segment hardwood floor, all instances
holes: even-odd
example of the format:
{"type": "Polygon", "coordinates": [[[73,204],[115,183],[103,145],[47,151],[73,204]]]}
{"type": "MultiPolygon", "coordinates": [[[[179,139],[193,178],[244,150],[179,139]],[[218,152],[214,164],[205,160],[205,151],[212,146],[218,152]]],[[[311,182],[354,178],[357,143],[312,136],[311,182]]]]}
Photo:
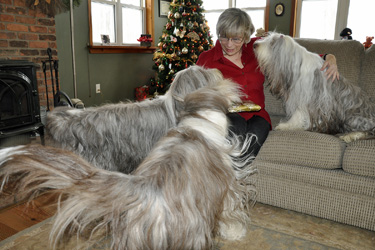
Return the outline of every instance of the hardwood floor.
{"type": "Polygon", "coordinates": [[[59,195],[48,194],[44,194],[29,202],[24,202],[10,206],[0,210],[0,241],[1,241],[27,228],[39,223],[55,214],[57,206],[55,205],[59,195]]]}
{"type": "MultiPolygon", "coordinates": [[[[23,201],[25,202],[13,201],[20,199],[20,195],[15,199],[12,191],[14,188],[14,182],[10,181],[4,188],[3,192],[0,193],[0,241],[1,241],[25,229],[39,223],[55,214],[57,208],[56,203],[59,195],[46,194],[42,194],[35,199],[29,202],[23,201]],[[9,206],[4,206],[7,204],[12,204],[9,206]]],[[[39,136],[38,137],[26,135],[22,137],[7,141],[2,143],[2,147],[14,146],[19,143],[22,144],[39,144],[42,142],[39,136]]]]}

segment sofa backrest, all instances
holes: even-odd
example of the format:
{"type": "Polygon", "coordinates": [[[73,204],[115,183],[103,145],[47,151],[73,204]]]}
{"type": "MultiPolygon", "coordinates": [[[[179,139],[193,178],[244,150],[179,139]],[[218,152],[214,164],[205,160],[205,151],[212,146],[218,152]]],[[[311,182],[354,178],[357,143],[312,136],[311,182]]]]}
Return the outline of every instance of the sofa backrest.
{"type": "Polygon", "coordinates": [[[365,51],[365,58],[362,64],[360,80],[360,87],[367,93],[375,100],[375,45],[372,45],[370,48],[365,51]]]}
{"type": "MultiPolygon", "coordinates": [[[[375,85],[374,81],[375,69],[375,48],[371,48],[366,51],[365,52],[364,47],[360,42],[353,40],[330,40],[310,39],[296,38],[295,40],[309,51],[320,54],[332,54],[336,57],[339,73],[353,83],[364,88],[372,93],[375,98],[375,85]],[[361,69],[365,70],[366,74],[361,74],[361,69]],[[366,84],[363,84],[359,81],[366,81],[366,84]]],[[[282,101],[272,96],[267,87],[267,83],[266,82],[264,91],[266,100],[266,109],[271,116],[271,120],[273,117],[279,117],[277,120],[281,117],[285,116],[285,112],[282,101]]],[[[274,126],[276,125],[273,119],[272,122],[274,126]]]]}
{"type": "Polygon", "coordinates": [[[308,50],[315,53],[322,54],[331,54],[335,55],[337,62],[339,72],[347,79],[358,86],[361,72],[361,66],[365,56],[365,52],[364,47],[360,42],[353,40],[331,40],[309,39],[295,39],[297,42],[308,50]]]}

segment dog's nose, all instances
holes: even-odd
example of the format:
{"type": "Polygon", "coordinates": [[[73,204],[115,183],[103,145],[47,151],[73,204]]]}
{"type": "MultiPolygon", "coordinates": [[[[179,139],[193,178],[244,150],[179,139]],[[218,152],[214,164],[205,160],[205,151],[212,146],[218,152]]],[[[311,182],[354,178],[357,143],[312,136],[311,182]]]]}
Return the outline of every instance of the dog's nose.
{"type": "Polygon", "coordinates": [[[255,44],[254,42],[253,47],[255,50],[258,46],[258,44],[256,43],[255,44]]]}

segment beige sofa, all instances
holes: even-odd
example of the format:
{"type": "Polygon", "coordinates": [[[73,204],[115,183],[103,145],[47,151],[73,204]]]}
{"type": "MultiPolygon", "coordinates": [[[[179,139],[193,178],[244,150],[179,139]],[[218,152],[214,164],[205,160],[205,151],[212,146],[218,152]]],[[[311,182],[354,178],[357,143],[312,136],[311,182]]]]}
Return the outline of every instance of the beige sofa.
{"type": "MultiPolygon", "coordinates": [[[[312,215],[371,230],[375,230],[375,139],[361,140],[347,144],[335,136],[304,131],[271,131],[254,162],[259,171],[259,177],[257,185],[259,202],[312,215]]],[[[311,39],[296,39],[296,41],[309,50],[320,54],[331,53],[336,56],[339,70],[341,74],[354,83],[358,85],[375,99],[375,45],[365,51],[362,44],[357,41],[334,41],[311,39]]],[[[265,87],[266,103],[266,108],[270,114],[274,128],[285,115],[282,102],[271,95],[265,87]]]]}

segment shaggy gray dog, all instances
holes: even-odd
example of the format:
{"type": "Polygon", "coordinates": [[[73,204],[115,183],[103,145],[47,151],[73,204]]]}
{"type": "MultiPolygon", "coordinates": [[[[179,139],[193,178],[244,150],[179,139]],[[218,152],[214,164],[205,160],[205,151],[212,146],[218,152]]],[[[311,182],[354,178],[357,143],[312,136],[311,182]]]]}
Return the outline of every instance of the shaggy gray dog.
{"type": "Polygon", "coordinates": [[[264,74],[270,85],[270,92],[284,100],[288,120],[279,124],[275,129],[282,130],[290,130],[299,129],[331,134],[346,133],[350,133],[341,137],[347,142],[361,138],[368,134],[373,134],[375,127],[375,104],[359,87],[352,84],[342,77],[332,83],[328,82],[324,74],[320,69],[323,64],[323,59],[318,55],[308,51],[293,40],[291,37],[276,33],[272,33],[267,37],[256,41],[254,45],[254,49],[261,70],[264,74]]]}
{"type": "Polygon", "coordinates": [[[246,152],[251,139],[246,140],[242,146],[237,138],[227,137],[228,121],[226,115],[229,106],[233,100],[240,101],[238,87],[227,83],[214,87],[204,87],[186,96],[184,110],[181,114],[181,120],[177,127],[173,128],[156,145],[139,167],[130,175],[96,168],[72,152],[51,147],[33,146],[21,146],[0,151],[0,176],[4,182],[10,177],[18,177],[19,188],[33,193],[45,189],[65,193],[65,198],[54,220],[51,232],[52,245],[56,246],[64,236],[71,238],[88,236],[96,242],[106,239],[111,239],[111,249],[153,249],[157,250],[170,249],[212,249],[214,244],[213,238],[216,234],[230,240],[236,240],[245,235],[248,221],[248,205],[254,197],[255,191],[251,176],[256,172],[250,165],[252,158],[240,158],[242,152],[246,152]]]}
{"type": "Polygon", "coordinates": [[[180,112],[183,107],[183,100],[186,95],[205,86],[214,86],[221,83],[226,85],[226,81],[220,81],[224,78],[217,69],[207,69],[197,66],[193,66],[177,73],[169,91],[163,96],[156,99],[139,102],[132,102],[112,104],[88,108],[84,110],[72,109],[57,109],[49,113],[47,117],[46,134],[51,145],[69,150],[78,154],[99,168],[126,173],[131,173],[147,155],[158,140],[167,133],[170,128],[175,127],[180,112]]]}

